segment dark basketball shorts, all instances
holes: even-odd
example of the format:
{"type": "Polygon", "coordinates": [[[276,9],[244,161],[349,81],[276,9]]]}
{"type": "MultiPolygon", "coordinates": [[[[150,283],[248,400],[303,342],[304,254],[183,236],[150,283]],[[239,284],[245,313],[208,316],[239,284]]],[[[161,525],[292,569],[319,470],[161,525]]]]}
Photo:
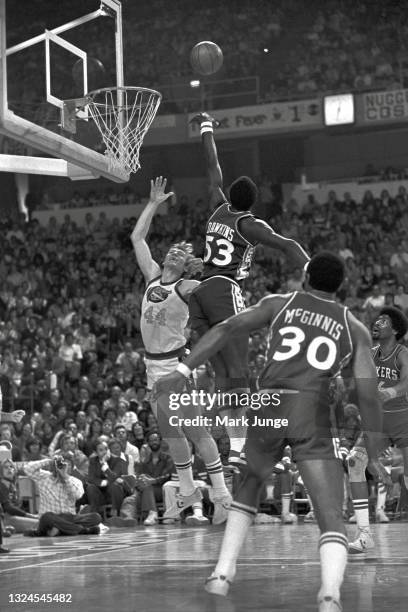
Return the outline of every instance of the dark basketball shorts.
{"type": "Polygon", "coordinates": [[[388,412],[384,411],[383,418],[384,446],[388,446],[392,443],[399,448],[403,448],[408,447],[408,408],[392,412],[388,412]]]}
{"type": "Polygon", "coordinates": [[[191,294],[189,302],[189,324],[190,328],[201,336],[210,328],[245,309],[245,304],[241,289],[237,282],[227,277],[221,276],[215,276],[204,280],[200,284],[191,294]]]}
{"type": "Polygon", "coordinates": [[[286,390],[269,389],[259,391],[259,393],[279,393],[280,404],[249,411],[250,418],[247,433],[246,451],[249,460],[252,453],[256,456],[266,455],[265,462],[272,460],[276,462],[281,459],[285,446],[289,445],[292,449],[293,460],[298,461],[318,459],[333,460],[341,460],[339,449],[340,444],[330,419],[329,401],[322,403],[322,399],[317,397],[315,393],[309,393],[302,391],[295,392],[286,390]]]}

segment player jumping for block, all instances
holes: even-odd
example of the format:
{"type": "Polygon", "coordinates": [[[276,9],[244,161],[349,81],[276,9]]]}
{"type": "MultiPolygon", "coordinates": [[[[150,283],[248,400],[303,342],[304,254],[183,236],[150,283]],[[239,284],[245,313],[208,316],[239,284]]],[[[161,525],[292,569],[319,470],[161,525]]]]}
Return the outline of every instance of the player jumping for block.
{"type": "MultiPolygon", "coordinates": [[[[189,304],[191,329],[199,336],[218,323],[245,309],[245,304],[241,289],[243,280],[248,277],[256,245],[261,244],[280,250],[297,266],[303,268],[309,257],[297,242],[275,233],[269,225],[256,217],[250,212],[257,199],[257,187],[249,177],[241,176],[232,183],[228,191],[228,199],[224,193],[223,178],[213,134],[214,119],[206,113],[200,113],[192,121],[199,123],[206,160],[210,184],[210,207],[217,207],[208,220],[206,228],[206,239],[202,282],[192,293],[189,304]]],[[[237,398],[249,392],[247,375],[248,363],[248,336],[243,335],[228,342],[211,359],[215,374],[215,387],[218,391],[227,392],[237,398]]],[[[246,427],[239,424],[239,418],[245,416],[246,407],[238,401],[233,400],[218,408],[226,410],[228,415],[238,424],[225,426],[231,443],[230,459],[231,465],[240,464],[240,454],[245,443],[246,427]]]]}

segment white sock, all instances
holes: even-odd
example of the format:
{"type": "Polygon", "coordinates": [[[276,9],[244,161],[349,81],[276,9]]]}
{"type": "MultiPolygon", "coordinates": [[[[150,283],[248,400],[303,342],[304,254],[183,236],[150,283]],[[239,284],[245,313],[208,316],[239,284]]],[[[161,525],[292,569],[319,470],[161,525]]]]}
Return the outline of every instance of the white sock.
{"type": "Polygon", "coordinates": [[[209,475],[213,488],[213,492],[216,496],[228,494],[228,490],[225,484],[223,468],[219,455],[216,460],[209,463],[205,463],[207,471],[209,475]]]}
{"type": "Polygon", "coordinates": [[[376,511],[382,510],[384,511],[385,504],[387,493],[387,488],[383,483],[379,483],[378,488],[377,494],[376,511]]]}
{"type": "Polygon", "coordinates": [[[282,513],[281,511],[282,516],[290,513],[291,494],[282,494],[281,498],[282,506],[282,513]]]}
{"type": "Polygon", "coordinates": [[[176,470],[179,478],[180,484],[180,493],[184,496],[189,496],[194,492],[195,488],[193,477],[192,467],[191,460],[189,460],[184,463],[175,463],[176,470]]]}
{"type": "Polygon", "coordinates": [[[321,586],[318,596],[319,600],[326,596],[330,596],[337,600],[340,598],[340,588],[342,584],[347,561],[348,547],[347,537],[343,534],[338,532],[324,532],[319,539],[319,549],[321,568],[321,586]]]}
{"type": "Polygon", "coordinates": [[[353,505],[356,517],[357,524],[359,529],[362,530],[369,531],[370,527],[369,520],[369,515],[368,498],[363,499],[353,499],[353,505]]]}
{"type": "Polygon", "coordinates": [[[195,503],[194,503],[192,507],[194,516],[201,517],[203,516],[202,508],[202,504],[199,502],[195,503]]]}
{"type": "Polygon", "coordinates": [[[236,568],[236,563],[242,546],[247,535],[248,530],[256,515],[258,509],[237,502],[233,502],[228,513],[228,517],[218,561],[213,574],[227,576],[230,580],[235,576],[236,568]]]}
{"type": "Polygon", "coordinates": [[[408,475],[404,475],[404,483],[407,490],[408,490],[408,475]]]}

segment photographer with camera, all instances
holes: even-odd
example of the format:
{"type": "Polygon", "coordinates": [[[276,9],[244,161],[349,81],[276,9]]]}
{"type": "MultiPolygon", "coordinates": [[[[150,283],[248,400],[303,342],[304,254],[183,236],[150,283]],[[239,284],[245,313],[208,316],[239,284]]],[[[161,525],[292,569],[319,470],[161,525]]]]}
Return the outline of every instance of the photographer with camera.
{"type": "Polygon", "coordinates": [[[99,513],[75,514],[75,502],[84,495],[83,483],[78,479],[70,474],[72,464],[61,455],[51,460],[47,459],[28,463],[24,465],[24,473],[37,483],[40,498],[39,505],[40,520],[37,529],[28,531],[24,535],[35,536],[46,536],[92,534],[98,534],[109,530],[103,523],[99,513]]]}

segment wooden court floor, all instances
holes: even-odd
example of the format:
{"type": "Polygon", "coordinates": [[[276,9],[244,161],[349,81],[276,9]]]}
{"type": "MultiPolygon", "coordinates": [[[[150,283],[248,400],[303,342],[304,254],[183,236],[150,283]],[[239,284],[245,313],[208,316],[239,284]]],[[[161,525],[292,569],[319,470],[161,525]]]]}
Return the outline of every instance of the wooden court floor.
{"type": "MultiPolygon", "coordinates": [[[[131,531],[113,529],[105,535],[70,538],[27,538],[16,536],[6,539],[5,544],[13,551],[8,555],[0,555],[0,611],[37,612],[67,610],[75,612],[298,612],[316,611],[315,599],[319,582],[319,568],[317,550],[318,529],[315,525],[273,525],[253,525],[241,555],[235,582],[227,599],[207,595],[202,588],[203,582],[214,565],[222,536],[222,528],[196,528],[165,526],[139,527],[131,531]],[[69,601],[54,601],[47,603],[21,602],[28,594],[64,594],[69,601]]],[[[406,612],[408,608],[408,522],[393,522],[388,525],[373,525],[377,545],[375,551],[365,558],[353,557],[349,563],[342,592],[344,612],[406,612]]],[[[354,534],[354,526],[349,526],[349,535],[354,534]]]]}

